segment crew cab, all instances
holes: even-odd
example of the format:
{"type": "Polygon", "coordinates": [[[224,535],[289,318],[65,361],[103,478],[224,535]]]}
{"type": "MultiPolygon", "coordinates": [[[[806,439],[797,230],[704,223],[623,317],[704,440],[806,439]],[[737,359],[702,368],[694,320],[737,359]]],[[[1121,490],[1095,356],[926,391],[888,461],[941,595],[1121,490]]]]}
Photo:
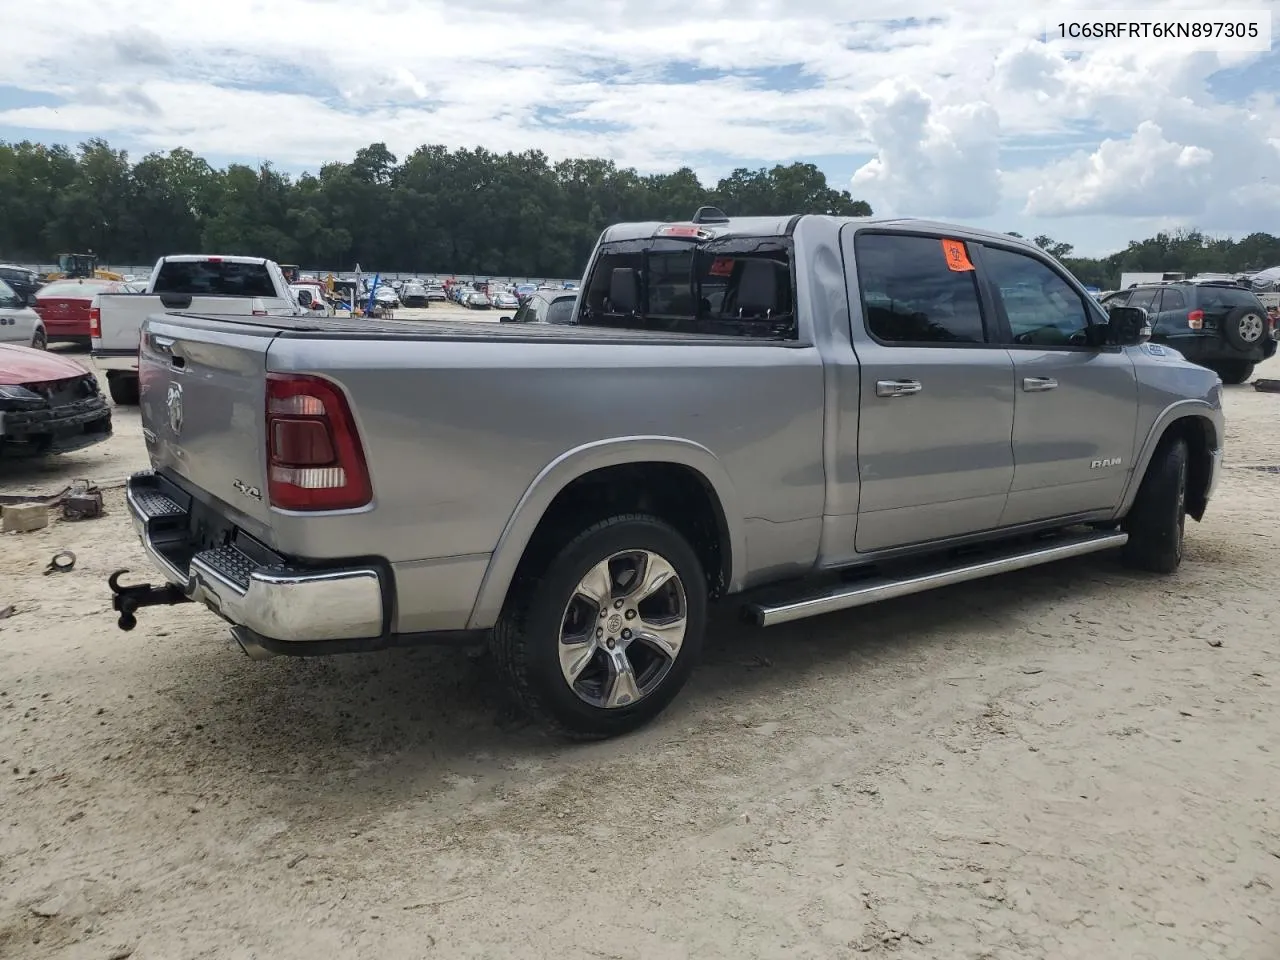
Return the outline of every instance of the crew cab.
{"type": "Polygon", "coordinates": [[[1055,259],[1015,237],[922,220],[817,216],[733,218],[704,208],[688,223],[620,223],[599,237],[570,323],[439,324],[157,313],[145,321],[141,346],[142,422],[152,468],[129,479],[126,496],[136,529],[164,585],[111,583],[120,626],[131,630],[141,607],[196,600],[220,615],[249,655],[350,653],[409,643],[488,642],[514,696],[550,727],[583,739],[623,733],[659,714],[685,683],[700,651],[710,603],[735,604],[755,624],[769,626],[1071,557],[1112,550],[1131,567],[1168,574],[1182,562],[1185,516],[1203,517],[1219,474],[1224,432],[1219,377],[1150,342],[1146,314],[1125,306],[1107,313],[1055,259]]]}
{"type": "Polygon", "coordinates": [[[239,256],[175,255],[159,258],[142,293],[104,292],[94,298],[88,309],[88,329],[91,339],[91,362],[105,374],[111,399],[118,404],[138,404],[138,349],[140,329],[144,318],[159,311],[235,314],[263,317],[300,315],[310,311],[299,303],[279,265],[268,259],[239,256]]]}

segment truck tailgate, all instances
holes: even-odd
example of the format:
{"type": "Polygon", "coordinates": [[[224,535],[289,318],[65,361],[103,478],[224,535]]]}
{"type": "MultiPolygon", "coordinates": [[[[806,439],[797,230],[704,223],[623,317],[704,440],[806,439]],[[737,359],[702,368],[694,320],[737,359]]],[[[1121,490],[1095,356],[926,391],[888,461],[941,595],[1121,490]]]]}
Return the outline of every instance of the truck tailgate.
{"type": "Polygon", "coordinates": [[[158,313],[145,321],[140,349],[139,374],[143,432],[154,468],[215,497],[229,508],[234,518],[253,534],[266,538],[269,512],[266,496],[265,393],[267,352],[278,329],[242,322],[235,323],[200,317],[171,317],[158,313]]]}
{"type": "Polygon", "coordinates": [[[151,315],[163,312],[186,312],[228,315],[251,315],[254,308],[254,298],[223,296],[196,296],[177,294],[100,294],[99,301],[101,336],[93,338],[92,346],[94,350],[107,352],[132,351],[138,349],[142,322],[151,315]]]}

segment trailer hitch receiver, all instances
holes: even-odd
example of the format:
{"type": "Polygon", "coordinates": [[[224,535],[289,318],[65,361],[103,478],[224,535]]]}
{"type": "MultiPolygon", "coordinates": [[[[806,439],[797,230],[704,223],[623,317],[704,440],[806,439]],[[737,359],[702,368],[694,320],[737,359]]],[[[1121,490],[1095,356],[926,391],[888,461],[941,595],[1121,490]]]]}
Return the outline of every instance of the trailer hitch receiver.
{"type": "Polygon", "coordinates": [[[119,613],[118,626],[121,630],[130,631],[136,627],[137,623],[135,612],[142,607],[164,605],[173,605],[192,601],[179,587],[168,583],[161,586],[154,586],[148,583],[133,585],[120,585],[119,578],[130,571],[121,569],[114,572],[109,578],[109,585],[113,595],[112,608],[119,613]]]}

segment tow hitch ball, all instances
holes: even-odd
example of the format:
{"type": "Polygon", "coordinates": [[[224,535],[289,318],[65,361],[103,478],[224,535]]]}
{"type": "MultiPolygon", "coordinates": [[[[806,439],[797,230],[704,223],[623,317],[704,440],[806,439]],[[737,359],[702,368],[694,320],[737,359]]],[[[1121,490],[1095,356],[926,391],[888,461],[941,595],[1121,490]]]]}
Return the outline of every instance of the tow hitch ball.
{"type": "Polygon", "coordinates": [[[120,568],[109,577],[109,586],[114,595],[112,603],[113,609],[119,613],[118,626],[121,630],[130,631],[137,626],[135,611],[141,607],[161,605],[172,605],[191,601],[177,586],[168,583],[157,587],[148,583],[129,586],[119,584],[119,578],[130,571],[120,568]]]}

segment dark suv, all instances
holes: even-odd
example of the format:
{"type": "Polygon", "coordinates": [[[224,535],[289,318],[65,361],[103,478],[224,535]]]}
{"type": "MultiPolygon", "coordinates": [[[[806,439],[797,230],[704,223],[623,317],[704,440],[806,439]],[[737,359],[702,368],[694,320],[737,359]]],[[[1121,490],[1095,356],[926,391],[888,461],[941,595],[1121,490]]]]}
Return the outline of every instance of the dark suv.
{"type": "Polygon", "coordinates": [[[1277,351],[1276,323],[1260,300],[1251,291],[1228,281],[1178,281],[1139,285],[1104,298],[1105,306],[1141,307],[1147,311],[1153,328],[1151,342],[1167,345],[1183,354],[1188,360],[1213,370],[1228,384],[1241,384],[1251,377],[1256,364],[1272,357],[1277,351]]]}

